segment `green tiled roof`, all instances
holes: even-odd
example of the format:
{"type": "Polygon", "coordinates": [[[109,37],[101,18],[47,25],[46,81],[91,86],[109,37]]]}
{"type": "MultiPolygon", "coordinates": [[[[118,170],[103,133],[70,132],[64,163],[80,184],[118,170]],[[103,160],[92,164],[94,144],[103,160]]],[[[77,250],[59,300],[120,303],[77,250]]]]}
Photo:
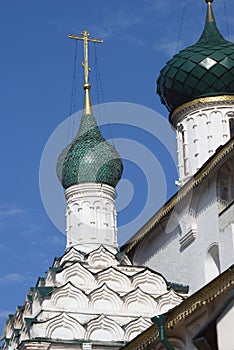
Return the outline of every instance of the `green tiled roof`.
{"type": "Polygon", "coordinates": [[[57,174],[60,181],[65,189],[73,185],[90,182],[95,183],[103,183],[115,187],[119,181],[122,174],[123,168],[122,162],[120,156],[113,146],[106,141],[100,132],[94,116],[85,114],[82,118],[78,134],[71,144],[64,149],[59,157],[57,164],[57,174]]]}
{"type": "Polygon", "coordinates": [[[13,330],[15,335],[18,336],[20,335],[21,329],[18,329],[14,328],[14,330],[13,330]]]}
{"type": "Polygon", "coordinates": [[[27,294],[27,299],[30,301],[32,301],[32,295],[31,294],[27,294]]]}
{"type": "Polygon", "coordinates": [[[20,305],[18,305],[17,308],[17,310],[22,311],[24,308],[24,306],[20,305]]]}
{"type": "Polygon", "coordinates": [[[177,107],[191,100],[202,97],[234,94],[234,44],[224,39],[217,27],[214,18],[207,19],[202,35],[196,44],[181,51],[172,58],[161,71],[157,83],[157,91],[163,104],[165,104],[169,111],[173,111],[177,107]]]}
{"type": "Polygon", "coordinates": [[[50,293],[54,288],[55,287],[48,286],[45,286],[41,287],[37,287],[38,292],[40,293],[41,297],[43,297],[50,293]]]}

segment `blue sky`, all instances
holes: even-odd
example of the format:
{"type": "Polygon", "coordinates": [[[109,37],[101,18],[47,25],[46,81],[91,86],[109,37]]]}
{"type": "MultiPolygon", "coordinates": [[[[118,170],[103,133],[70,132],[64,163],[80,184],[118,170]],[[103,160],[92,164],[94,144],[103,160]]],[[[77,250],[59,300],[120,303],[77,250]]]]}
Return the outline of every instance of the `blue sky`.
{"type": "MultiPolygon", "coordinates": [[[[0,328],[2,328],[7,314],[15,311],[15,306],[23,304],[28,288],[35,284],[38,276],[43,276],[55,257],[62,255],[65,245],[65,238],[50,221],[41,201],[39,185],[39,169],[42,153],[47,141],[57,126],[69,117],[74,56],[74,42],[67,38],[68,33],[78,33],[87,28],[92,36],[102,38],[105,43],[97,45],[97,53],[104,99],[100,102],[128,102],[141,105],[155,110],[166,117],[167,113],[155,93],[155,81],[163,65],[175,52],[195,42],[203,30],[206,7],[205,0],[188,0],[184,9],[185,0],[141,0],[137,1],[93,0],[88,1],[70,0],[0,0],[0,39],[1,47],[0,66],[1,102],[0,106],[1,120],[1,164],[0,229],[0,279],[1,289],[0,312],[0,328]],[[183,24],[181,18],[184,10],[183,24]]],[[[225,0],[227,23],[224,7],[224,1],[216,0],[213,5],[217,23],[220,30],[227,39],[234,40],[234,11],[232,0],[225,0]]],[[[146,199],[145,189],[141,185],[142,172],[129,161],[125,176],[129,176],[139,190],[133,206],[129,206],[120,219],[124,223],[130,217],[138,214],[138,204],[146,199]]],[[[98,104],[93,47],[90,48],[92,95],[93,104],[98,104]]],[[[83,79],[80,64],[77,68],[77,83],[76,110],[82,108],[83,94],[81,87],[83,79]]],[[[176,190],[172,180],[177,175],[172,167],[166,168],[170,162],[162,165],[164,172],[169,181],[167,197],[176,190]]],[[[153,152],[160,148],[148,133],[142,133],[135,137],[153,152]]],[[[125,127],[120,128],[113,126],[112,136],[127,138],[129,130],[125,127]]],[[[77,54],[78,63],[82,62],[82,46],[79,42],[77,54]]],[[[129,237],[121,237],[121,244],[129,237]]],[[[157,159],[163,163],[163,159],[156,155],[157,159]]]]}

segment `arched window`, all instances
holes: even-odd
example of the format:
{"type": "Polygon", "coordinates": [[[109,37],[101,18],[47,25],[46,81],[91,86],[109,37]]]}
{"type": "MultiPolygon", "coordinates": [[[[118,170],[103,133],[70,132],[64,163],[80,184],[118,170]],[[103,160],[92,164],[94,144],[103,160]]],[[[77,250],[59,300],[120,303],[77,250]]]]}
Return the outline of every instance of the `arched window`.
{"type": "Polygon", "coordinates": [[[227,162],[219,169],[217,177],[217,196],[218,200],[219,210],[221,210],[228,206],[234,199],[234,161],[232,160],[231,160],[227,162]]]}
{"type": "Polygon", "coordinates": [[[179,124],[178,127],[178,132],[180,136],[181,144],[180,148],[181,152],[181,162],[183,166],[183,175],[185,176],[189,174],[188,167],[188,160],[187,147],[186,136],[186,132],[182,124],[179,124]]]}
{"type": "Polygon", "coordinates": [[[219,251],[218,246],[217,244],[213,244],[209,249],[207,253],[205,264],[205,273],[206,283],[210,282],[212,280],[220,274],[220,268],[219,251]]]}

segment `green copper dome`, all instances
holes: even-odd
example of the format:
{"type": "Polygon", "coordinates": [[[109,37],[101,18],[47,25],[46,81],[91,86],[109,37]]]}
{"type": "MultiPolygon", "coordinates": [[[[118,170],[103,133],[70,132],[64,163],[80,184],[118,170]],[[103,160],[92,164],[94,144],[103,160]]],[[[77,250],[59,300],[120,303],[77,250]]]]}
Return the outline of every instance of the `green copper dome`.
{"type": "Polygon", "coordinates": [[[111,186],[115,188],[121,177],[123,169],[122,162],[120,156],[113,146],[106,141],[100,132],[93,114],[84,114],[82,118],[78,134],[71,144],[64,149],[58,159],[57,166],[57,174],[60,181],[65,189],[73,185],[90,182],[95,183],[103,183],[111,186]]]}
{"type": "Polygon", "coordinates": [[[234,44],[224,39],[217,28],[211,6],[211,1],[206,1],[208,5],[207,15],[205,27],[201,36],[196,44],[181,51],[172,58],[161,71],[157,83],[157,91],[163,104],[165,104],[169,111],[173,111],[177,107],[189,101],[202,97],[234,94],[234,44]]]}

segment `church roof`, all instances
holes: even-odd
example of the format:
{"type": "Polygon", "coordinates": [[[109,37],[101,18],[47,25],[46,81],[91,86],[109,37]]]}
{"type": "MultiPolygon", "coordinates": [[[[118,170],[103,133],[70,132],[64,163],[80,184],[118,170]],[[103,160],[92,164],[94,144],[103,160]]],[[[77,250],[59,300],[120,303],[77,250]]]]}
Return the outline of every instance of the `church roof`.
{"type": "MultiPolygon", "coordinates": [[[[198,309],[209,303],[213,302],[217,298],[221,298],[229,292],[227,291],[233,290],[234,280],[234,264],[212,281],[192,295],[186,299],[180,304],[167,312],[167,318],[165,326],[167,330],[171,329],[178,323],[189,317],[192,314],[198,309]]],[[[120,349],[127,350],[140,350],[147,349],[148,345],[153,343],[158,337],[158,327],[154,324],[126,345],[120,349]]]]}
{"type": "Polygon", "coordinates": [[[165,104],[167,108],[170,112],[187,102],[202,97],[234,94],[234,45],[232,42],[225,40],[217,28],[211,5],[211,1],[207,1],[208,5],[206,23],[202,34],[200,38],[194,45],[190,46],[173,56],[173,58],[167,62],[166,66],[161,71],[157,83],[157,91],[163,104],[165,104]]]}
{"type": "Polygon", "coordinates": [[[121,252],[124,253],[124,252],[128,253],[133,250],[138,243],[153,230],[156,225],[172,211],[175,205],[179,203],[182,199],[202,182],[206,176],[210,174],[220,165],[222,161],[232,153],[234,149],[234,138],[232,138],[224,145],[219,147],[214,154],[214,155],[207,160],[194,176],[183,185],[178,192],[177,192],[156,212],[140,230],[135,233],[121,248],[121,252]]]}
{"type": "Polygon", "coordinates": [[[77,135],[70,145],[67,146],[62,152],[58,159],[57,166],[57,174],[62,184],[65,189],[73,185],[90,182],[97,183],[103,183],[111,186],[115,188],[121,177],[123,169],[122,161],[120,156],[113,146],[104,139],[97,125],[94,115],[83,114],[81,121],[79,130],[77,135]]]}
{"type": "Polygon", "coordinates": [[[132,265],[126,255],[120,260],[104,246],[100,247],[87,254],[80,251],[73,247],[67,250],[61,258],[56,258],[53,265],[46,274],[45,278],[39,278],[35,287],[31,288],[23,306],[17,309],[14,315],[10,315],[6,323],[3,338],[5,342],[2,349],[7,349],[9,345],[17,348],[19,344],[29,342],[36,347],[36,342],[68,344],[76,342],[81,343],[88,341],[96,344],[100,343],[112,349],[120,346],[134,338],[139,332],[148,328],[151,324],[151,318],[155,313],[167,310],[182,302],[187,291],[176,285],[179,292],[175,291],[162,275],[146,267],[132,265]]]}

